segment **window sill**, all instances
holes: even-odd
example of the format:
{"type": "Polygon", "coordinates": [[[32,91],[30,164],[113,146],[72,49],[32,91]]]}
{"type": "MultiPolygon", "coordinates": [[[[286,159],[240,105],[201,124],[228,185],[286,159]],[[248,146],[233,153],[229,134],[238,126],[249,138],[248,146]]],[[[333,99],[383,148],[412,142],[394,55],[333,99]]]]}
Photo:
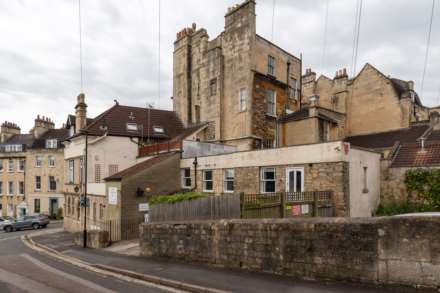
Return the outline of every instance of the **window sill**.
{"type": "Polygon", "coordinates": [[[215,191],[211,190],[203,190],[204,193],[212,193],[215,191]]]}

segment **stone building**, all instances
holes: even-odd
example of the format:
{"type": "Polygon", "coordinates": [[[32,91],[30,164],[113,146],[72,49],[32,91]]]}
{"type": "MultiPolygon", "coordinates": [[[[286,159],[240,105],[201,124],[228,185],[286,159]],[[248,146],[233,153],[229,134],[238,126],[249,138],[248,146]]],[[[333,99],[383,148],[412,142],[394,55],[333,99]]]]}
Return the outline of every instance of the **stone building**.
{"type": "MultiPolygon", "coordinates": [[[[387,76],[371,65],[367,63],[356,77],[349,78],[345,69],[337,71],[333,79],[322,75],[316,80],[316,73],[308,68],[302,78],[302,88],[303,96],[315,98],[312,103],[307,99],[302,99],[302,107],[306,108],[315,105],[322,111],[331,112],[336,116],[340,117],[339,121],[329,123],[321,128],[321,136],[326,136],[336,125],[339,130],[337,136],[341,139],[350,136],[408,128],[412,122],[429,120],[429,108],[424,106],[414,89],[414,83],[410,81],[405,81],[387,76]]],[[[335,136],[331,135],[324,139],[331,139],[335,136]]]]}
{"type": "Polygon", "coordinates": [[[21,134],[20,128],[15,124],[7,122],[3,123],[1,127],[0,160],[0,215],[15,217],[31,214],[37,214],[42,213],[50,215],[57,214],[58,208],[62,207],[64,198],[62,193],[64,162],[63,147],[61,143],[68,135],[68,130],[64,128],[55,129],[55,124],[48,118],[38,116],[35,120],[35,124],[29,134],[21,134]]]}
{"type": "Polygon", "coordinates": [[[333,204],[334,204],[337,216],[345,216],[358,217],[371,216],[379,203],[380,189],[380,153],[361,149],[353,147],[340,141],[323,143],[268,149],[236,152],[229,154],[223,154],[182,159],[180,164],[181,170],[182,188],[190,189],[209,194],[218,194],[240,192],[247,194],[271,194],[281,192],[333,191],[333,204]]]}
{"type": "Polygon", "coordinates": [[[14,217],[24,215],[26,214],[27,206],[25,200],[25,185],[26,163],[26,149],[32,146],[33,136],[29,134],[22,134],[19,126],[10,122],[5,122],[1,124],[0,137],[0,216],[5,216],[14,217]]]}
{"type": "Polygon", "coordinates": [[[209,126],[199,138],[204,141],[219,142],[237,146],[242,150],[277,146],[279,137],[278,119],[286,112],[299,110],[301,96],[301,59],[284,50],[256,33],[255,1],[248,0],[227,10],[225,17],[225,30],[211,41],[206,30],[197,28],[195,24],[190,28],[186,28],[179,32],[174,43],[173,66],[173,108],[186,126],[201,122],[208,122],[209,126]]]}

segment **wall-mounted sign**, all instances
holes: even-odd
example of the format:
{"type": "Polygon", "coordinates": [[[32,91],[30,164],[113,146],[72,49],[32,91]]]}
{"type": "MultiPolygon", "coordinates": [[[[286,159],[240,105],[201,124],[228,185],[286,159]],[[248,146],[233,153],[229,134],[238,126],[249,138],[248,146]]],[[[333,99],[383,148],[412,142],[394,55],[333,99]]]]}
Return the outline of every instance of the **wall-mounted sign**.
{"type": "Polygon", "coordinates": [[[117,205],[118,200],[117,199],[117,195],[118,191],[116,187],[109,187],[108,190],[108,203],[112,205],[117,205]]]}
{"type": "Polygon", "coordinates": [[[149,209],[149,203],[142,203],[140,204],[139,205],[139,211],[141,212],[145,212],[147,211],[148,213],[149,209]]]}

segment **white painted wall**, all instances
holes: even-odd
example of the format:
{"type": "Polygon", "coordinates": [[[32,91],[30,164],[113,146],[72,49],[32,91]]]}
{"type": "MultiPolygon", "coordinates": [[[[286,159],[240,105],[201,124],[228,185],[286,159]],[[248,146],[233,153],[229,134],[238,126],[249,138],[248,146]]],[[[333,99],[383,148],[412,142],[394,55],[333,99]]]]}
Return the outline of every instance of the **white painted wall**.
{"type": "MultiPolygon", "coordinates": [[[[348,161],[348,156],[344,155],[343,142],[334,142],[286,147],[280,148],[238,152],[229,154],[198,157],[198,169],[215,169],[226,168],[263,166],[288,165],[313,163],[334,162],[348,161]]],[[[194,158],[189,158],[181,160],[181,168],[193,167],[194,158]]]]}
{"type": "MultiPolygon", "coordinates": [[[[88,174],[88,193],[99,195],[106,195],[105,184],[103,180],[104,178],[109,176],[109,165],[118,165],[118,172],[123,170],[137,163],[138,147],[136,143],[132,141],[128,137],[107,136],[103,137],[89,137],[88,142],[88,166],[87,170],[88,174]],[[101,183],[95,183],[95,167],[98,163],[101,167],[101,183]]],[[[73,158],[82,156],[84,154],[85,146],[85,137],[79,137],[72,140],[72,142],[66,144],[65,151],[65,161],[73,158]]]]}
{"type": "Polygon", "coordinates": [[[351,148],[349,154],[349,175],[350,197],[350,217],[370,217],[379,204],[380,198],[380,154],[351,148]],[[367,192],[364,192],[364,167],[367,167],[367,192]]]}

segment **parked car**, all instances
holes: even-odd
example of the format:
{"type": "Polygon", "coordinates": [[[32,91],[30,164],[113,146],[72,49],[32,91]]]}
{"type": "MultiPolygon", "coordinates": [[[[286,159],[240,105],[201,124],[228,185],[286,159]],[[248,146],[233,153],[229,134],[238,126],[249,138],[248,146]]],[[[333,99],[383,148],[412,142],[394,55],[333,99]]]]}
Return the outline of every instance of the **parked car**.
{"type": "Polygon", "coordinates": [[[50,223],[49,219],[47,215],[37,215],[33,216],[26,216],[19,218],[18,219],[14,221],[10,221],[10,222],[3,225],[3,230],[6,232],[10,232],[19,230],[30,229],[34,229],[45,228],[50,223]]]}
{"type": "Polygon", "coordinates": [[[11,223],[10,219],[8,218],[0,218],[0,230],[3,230],[5,225],[9,224],[10,223],[11,223]]]}

